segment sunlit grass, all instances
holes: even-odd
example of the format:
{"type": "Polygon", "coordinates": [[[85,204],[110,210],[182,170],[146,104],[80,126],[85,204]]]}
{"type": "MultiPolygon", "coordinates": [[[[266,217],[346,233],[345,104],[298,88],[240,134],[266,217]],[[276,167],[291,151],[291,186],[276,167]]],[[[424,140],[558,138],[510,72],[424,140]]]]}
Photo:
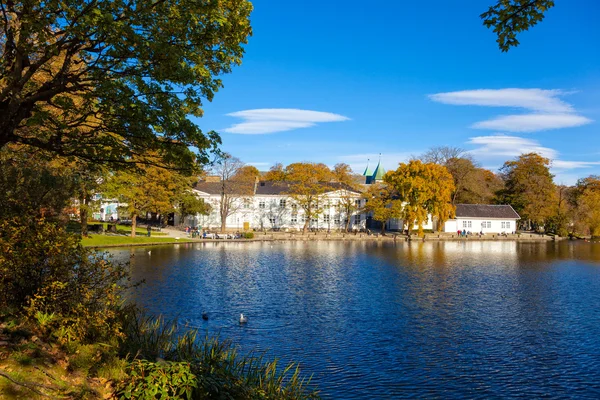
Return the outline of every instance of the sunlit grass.
{"type": "Polygon", "coordinates": [[[82,244],[87,247],[97,247],[132,244],[167,243],[173,243],[190,242],[190,240],[183,238],[176,240],[175,238],[155,237],[151,237],[143,236],[132,238],[128,236],[121,236],[99,235],[92,234],[88,237],[82,239],[82,244]]]}

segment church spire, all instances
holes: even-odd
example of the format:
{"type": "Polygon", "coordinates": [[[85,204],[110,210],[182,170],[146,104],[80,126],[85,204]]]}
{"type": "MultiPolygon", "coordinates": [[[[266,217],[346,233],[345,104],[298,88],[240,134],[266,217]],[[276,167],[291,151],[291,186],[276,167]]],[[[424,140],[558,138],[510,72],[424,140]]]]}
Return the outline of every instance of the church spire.
{"type": "Polygon", "coordinates": [[[369,177],[373,174],[369,167],[369,165],[370,159],[367,160],[367,165],[365,170],[363,174],[363,176],[369,177]]]}
{"type": "Polygon", "coordinates": [[[383,177],[386,173],[385,169],[381,166],[381,152],[379,155],[379,160],[376,168],[373,174],[372,175],[372,181],[375,182],[379,182],[383,181],[383,177]]]}

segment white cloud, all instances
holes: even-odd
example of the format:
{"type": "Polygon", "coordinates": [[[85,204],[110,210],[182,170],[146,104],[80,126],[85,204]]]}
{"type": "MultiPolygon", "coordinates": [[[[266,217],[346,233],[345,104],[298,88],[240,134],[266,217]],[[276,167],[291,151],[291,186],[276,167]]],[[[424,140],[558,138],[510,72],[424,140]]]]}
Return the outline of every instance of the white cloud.
{"type": "Polygon", "coordinates": [[[560,95],[565,93],[560,90],[526,89],[514,88],[507,88],[505,89],[486,89],[470,90],[433,94],[429,96],[434,101],[446,104],[459,105],[469,105],[503,107],[518,107],[541,112],[560,113],[574,112],[573,106],[557,98],[560,95]]]}
{"type": "Polygon", "coordinates": [[[244,121],[223,130],[228,133],[247,134],[264,134],[287,131],[296,129],[312,127],[318,123],[347,121],[350,118],[337,114],[317,111],[294,109],[256,109],[252,110],[239,111],[226,115],[236,117],[243,119],[244,121]]]}
{"type": "Polygon", "coordinates": [[[600,165],[600,161],[572,161],[558,160],[554,160],[552,164],[553,168],[559,170],[564,170],[584,168],[589,168],[600,165]]]}
{"type": "Polygon", "coordinates": [[[560,96],[568,93],[558,90],[508,88],[506,89],[481,89],[441,93],[429,95],[432,100],[440,103],[456,105],[467,105],[520,108],[532,111],[532,113],[500,116],[473,124],[471,128],[498,130],[510,132],[531,132],[580,126],[594,122],[590,119],[577,114],[572,105],[558,98],[560,96]]]}
{"type": "Polygon", "coordinates": [[[571,185],[575,183],[579,177],[577,174],[569,173],[569,171],[579,169],[592,168],[595,166],[600,166],[600,161],[583,161],[563,160],[559,159],[559,152],[554,149],[542,146],[538,141],[514,136],[498,135],[482,136],[471,138],[467,143],[478,147],[468,152],[478,159],[484,160],[489,167],[485,167],[491,170],[499,168],[504,161],[515,158],[522,154],[534,152],[539,154],[551,160],[551,171],[555,176],[555,183],[571,185]]]}
{"type": "Polygon", "coordinates": [[[469,153],[480,158],[501,157],[507,158],[516,157],[522,154],[534,152],[548,158],[553,159],[558,155],[557,151],[553,149],[541,146],[538,141],[514,136],[498,135],[491,136],[482,136],[470,138],[470,140],[466,143],[478,146],[474,149],[469,151],[469,153]]]}
{"type": "Polygon", "coordinates": [[[523,115],[510,115],[497,117],[489,120],[478,122],[472,125],[472,128],[498,130],[512,132],[533,132],[545,130],[556,129],[581,126],[592,122],[592,120],[582,116],[574,114],[525,114],[523,115]]]}

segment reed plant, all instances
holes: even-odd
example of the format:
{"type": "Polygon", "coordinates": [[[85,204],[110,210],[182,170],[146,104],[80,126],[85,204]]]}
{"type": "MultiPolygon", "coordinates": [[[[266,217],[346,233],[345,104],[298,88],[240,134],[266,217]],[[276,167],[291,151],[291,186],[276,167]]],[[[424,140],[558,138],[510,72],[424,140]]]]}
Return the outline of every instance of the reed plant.
{"type": "Polygon", "coordinates": [[[198,330],[181,327],[176,320],[168,321],[161,317],[153,317],[133,308],[122,324],[126,338],[121,347],[121,356],[136,360],[146,360],[158,363],[189,363],[190,372],[197,378],[191,399],[286,399],[295,400],[320,398],[311,384],[311,379],[302,376],[298,364],[292,363],[281,366],[278,360],[268,361],[262,353],[240,354],[237,348],[229,341],[218,337],[200,336],[198,330]]]}

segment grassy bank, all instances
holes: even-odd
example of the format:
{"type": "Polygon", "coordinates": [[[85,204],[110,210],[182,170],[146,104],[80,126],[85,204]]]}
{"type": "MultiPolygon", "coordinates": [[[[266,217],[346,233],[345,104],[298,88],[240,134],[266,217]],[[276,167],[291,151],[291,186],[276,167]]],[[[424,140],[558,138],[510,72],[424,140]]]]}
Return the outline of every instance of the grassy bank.
{"type": "Polygon", "coordinates": [[[129,236],[92,235],[82,239],[82,244],[86,247],[98,247],[121,246],[131,245],[156,244],[181,243],[191,241],[188,239],[182,238],[178,240],[168,237],[154,237],[141,236],[133,238],[129,236]]]}
{"type": "MultiPolygon", "coordinates": [[[[118,234],[126,235],[130,235],[132,230],[130,225],[116,224],[116,230],[118,234]]],[[[67,225],[67,230],[74,233],[81,233],[81,228],[80,223],[76,221],[70,221],[67,225]]],[[[94,231],[98,225],[102,225],[104,231],[107,231],[109,223],[103,222],[88,222],[88,231],[94,231]]],[[[147,228],[144,226],[140,227],[136,227],[136,235],[147,235],[147,228]]],[[[152,231],[152,236],[167,236],[167,234],[162,232],[152,231]]]]}

